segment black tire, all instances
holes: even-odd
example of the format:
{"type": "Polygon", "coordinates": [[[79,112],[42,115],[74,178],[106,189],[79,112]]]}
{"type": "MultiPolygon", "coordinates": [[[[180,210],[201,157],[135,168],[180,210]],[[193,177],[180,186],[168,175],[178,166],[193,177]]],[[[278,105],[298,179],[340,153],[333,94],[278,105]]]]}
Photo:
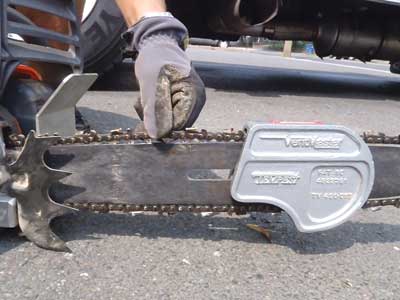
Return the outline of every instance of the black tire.
{"type": "Polygon", "coordinates": [[[121,34],[127,29],[123,18],[114,0],[98,0],[94,8],[88,17],[83,21],[81,29],[82,31],[82,41],[83,53],[85,61],[85,72],[93,72],[101,74],[111,70],[114,66],[122,61],[123,57],[121,49],[124,47],[124,42],[121,38],[121,34]]]}

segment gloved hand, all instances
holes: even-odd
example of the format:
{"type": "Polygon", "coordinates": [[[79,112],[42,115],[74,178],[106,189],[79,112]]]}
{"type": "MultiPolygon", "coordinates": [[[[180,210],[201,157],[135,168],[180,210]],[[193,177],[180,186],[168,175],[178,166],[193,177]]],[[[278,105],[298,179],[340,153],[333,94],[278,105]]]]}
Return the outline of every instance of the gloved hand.
{"type": "Polygon", "coordinates": [[[153,138],[158,139],[166,136],[173,130],[182,130],[192,126],[198,117],[205,103],[206,96],[204,84],[192,66],[190,60],[184,51],[184,41],[188,35],[187,28],[173,16],[144,18],[128,30],[128,37],[131,33],[131,41],[133,48],[139,52],[135,64],[135,72],[139,83],[141,96],[135,106],[138,113],[148,134],[153,138]]]}

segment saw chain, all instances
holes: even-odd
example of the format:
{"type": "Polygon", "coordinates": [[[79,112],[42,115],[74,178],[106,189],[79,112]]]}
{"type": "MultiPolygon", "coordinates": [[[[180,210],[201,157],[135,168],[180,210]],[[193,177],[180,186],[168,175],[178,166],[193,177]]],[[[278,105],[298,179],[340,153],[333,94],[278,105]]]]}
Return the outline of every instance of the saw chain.
{"type": "MultiPolygon", "coordinates": [[[[207,212],[243,215],[253,212],[274,213],[281,212],[281,209],[275,206],[264,204],[256,204],[248,205],[244,204],[215,206],[211,205],[134,205],[125,204],[105,203],[100,204],[87,202],[88,203],[65,203],[65,205],[75,209],[100,213],[119,212],[127,213],[138,212],[153,212],[171,214],[182,212],[199,213],[207,212]]],[[[80,133],[70,137],[61,137],[57,140],[56,145],[65,145],[111,144],[123,142],[134,143],[152,142],[148,134],[140,132],[138,133],[131,129],[115,129],[106,133],[100,134],[93,130],[84,133],[80,133]]],[[[177,131],[173,132],[162,140],[164,143],[204,143],[227,142],[244,143],[246,139],[246,132],[241,130],[237,131],[233,129],[227,130],[220,132],[210,132],[206,130],[190,129],[183,131],[177,131]]],[[[383,133],[365,132],[360,137],[369,145],[400,145],[400,136],[389,136],[383,133]]],[[[400,197],[394,197],[375,199],[371,199],[365,204],[363,208],[370,208],[390,206],[400,208],[400,197]]],[[[8,145],[16,149],[20,148],[25,144],[26,136],[21,134],[14,134],[9,136],[9,141],[8,145]]]]}

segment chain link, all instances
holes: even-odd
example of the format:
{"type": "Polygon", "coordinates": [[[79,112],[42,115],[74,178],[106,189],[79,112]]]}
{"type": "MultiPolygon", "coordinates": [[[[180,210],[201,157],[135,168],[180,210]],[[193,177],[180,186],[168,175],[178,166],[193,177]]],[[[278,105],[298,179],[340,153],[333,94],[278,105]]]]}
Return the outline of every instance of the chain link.
{"type": "Polygon", "coordinates": [[[400,136],[389,136],[382,133],[368,132],[364,132],[361,136],[366,143],[369,144],[386,144],[399,145],[400,143],[400,136]]]}
{"type": "MultiPolygon", "coordinates": [[[[66,203],[66,205],[76,209],[104,213],[116,211],[129,213],[141,211],[165,213],[172,214],[180,212],[191,212],[195,213],[208,212],[225,212],[231,214],[243,215],[249,212],[279,212],[280,209],[270,205],[261,204],[253,205],[202,206],[190,205],[144,205],[112,204],[76,203],[70,204],[66,203]]],[[[125,142],[140,143],[147,142],[151,143],[151,138],[145,133],[137,133],[130,129],[124,130],[120,129],[116,129],[104,134],[99,134],[95,131],[79,134],[72,137],[61,137],[56,144],[61,145],[87,144],[98,143],[114,143],[125,142]]],[[[234,131],[233,129],[221,132],[209,132],[206,130],[188,129],[184,131],[171,132],[171,135],[163,140],[169,143],[180,142],[184,143],[207,142],[244,142],[247,134],[243,131],[234,131]]],[[[382,133],[366,132],[360,136],[367,144],[385,144],[400,145],[400,136],[388,136],[382,133]]],[[[371,199],[365,204],[364,208],[369,208],[387,206],[393,206],[400,208],[400,197],[396,197],[379,199],[371,199]]],[[[23,146],[25,142],[25,135],[14,135],[9,136],[8,146],[18,148],[23,146]]]]}
{"type": "MultiPolygon", "coordinates": [[[[151,142],[151,138],[145,133],[137,133],[130,129],[124,130],[120,129],[116,129],[104,134],[99,134],[95,131],[92,130],[86,133],[80,134],[70,137],[60,137],[57,144],[61,145],[84,144],[101,143],[130,142],[151,142]]],[[[221,132],[212,133],[205,130],[188,129],[183,131],[172,132],[170,136],[163,139],[163,141],[170,142],[176,141],[199,142],[244,142],[246,135],[244,131],[239,131],[229,130],[221,132]]],[[[9,135],[10,145],[12,147],[22,147],[25,142],[25,135],[14,135],[9,135]]]]}
{"type": "MultiPolygon", "coordinates": [[[[150,137],[145,133],[139,133],[135,132],[130,129],[124,130],[120,129],[116,129],[104,134],[98,134],[97,132],[92,130],[86,133],[78,134],[71,137],[60,137],[58,144],[62,145],[75,144],[108,143],[112,142],[131,141],[133,142],[138,141],[151,141],[150,137]]],[[[163,140],[170,142],[178,140],[190,142],[203,141],[208,142],[212,141],[223,142],[228,142],[232,141],[237,142],[244,142],[246,138],[246,133],[243,131],[234,131],[233,129],[221,132],[210,132],[206,130],[186,129],[188,130],[172,132],[171,135],[163,140]]],[[[368,144],[391,144],[400,145],[400,136],[389,136],[382,133],[366,132],[361,135],[361,138],[368,144]]],[[[14,134],[9,136],[9,146],[14,147],[23,147],[25,140],[25,136],[21,134],[14,134]]],[[[53,136],[57,136],[56,132],[53,136]]]]}
{"type": "Polygon", "coordinates": [[[376,207],[393,206],[397,208],[400,208],[400,197],[390,197],[392,198],[373,199],[367,201],[363,208],[372,208],[376,207]]]}
{"type": "Polygon", "coordinates": [[[237,204],[239,205],[223,205],[219,206],[211,205],[141,205],[119,204],[110,204],[104,203],[100,204],[94,203],[65,203],[65,205],[76,209],[102,213],[117,212],[131,213],[132,212],[154,212],[172,214],[182,212],[199,213],[206,212],[221,213],[225,212],[229,214],[245,215],[249,212],[253,212],[276,213],[281,211],[280,209],[274,206],[261,204],[245,205],[237,204]]]}

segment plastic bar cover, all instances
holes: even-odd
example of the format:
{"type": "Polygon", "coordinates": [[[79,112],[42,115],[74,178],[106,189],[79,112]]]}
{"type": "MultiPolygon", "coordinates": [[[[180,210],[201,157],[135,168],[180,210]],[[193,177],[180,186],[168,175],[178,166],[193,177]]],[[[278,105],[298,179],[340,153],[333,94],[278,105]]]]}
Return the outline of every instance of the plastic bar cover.
{"type": "Polygon", "coordinates": [[[353,132],[341,126],[319,125],[271,125],[259,123],[254,123],[248,126],[248,136],[238,165],[235,173],[231,192],[234,199],[240,202],[249,203],[264,203],[278,206],[289,214],[299,230],[303,232],[312,232],[326,230],[337,226],[348,220],[354,213],[364,205],[368,198],[374,182],[374,164],[371,152],[366,144],[353,132]]]}

